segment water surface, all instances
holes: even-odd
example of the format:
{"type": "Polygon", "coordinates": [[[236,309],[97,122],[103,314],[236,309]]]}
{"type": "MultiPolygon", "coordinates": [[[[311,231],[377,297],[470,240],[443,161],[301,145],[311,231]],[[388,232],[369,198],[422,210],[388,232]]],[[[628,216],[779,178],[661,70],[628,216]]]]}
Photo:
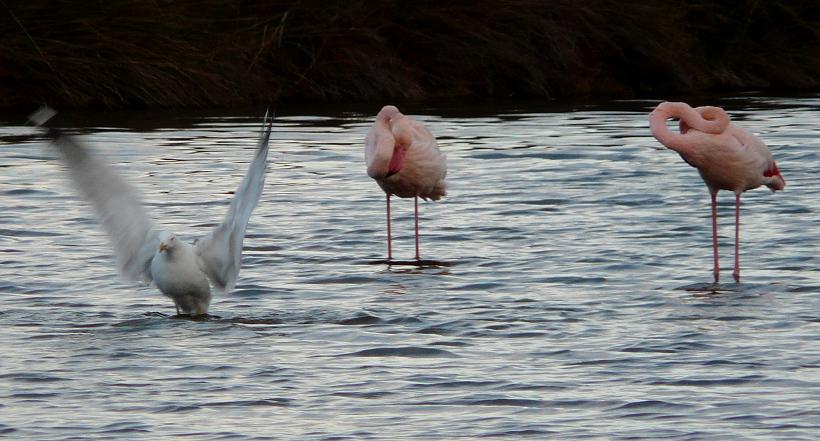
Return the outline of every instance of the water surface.
{"type": "MultiPolygon", "coordinates": [[[[686,290],[711,281],[711,247],[708,194],[696,171],[650,137],[647,116],[654,100],[557,107],[509,104],[493,108],[407,107],[436,134],[448,160],[449,196],[437,203],[421,203],[422,256],[433,265],[385,265],[384,197],[363,166],[363,139],[377,109],[277,110],[266,187],[248,228],[242,269],[235,293],[215,296],[209,320],[175,319],[173,304],[153,288],[119,280],[111,250],[88,208],[71,187],[56,155],[34,129],[8,120],[0,130],[0,399],[0,433],[15,439],[126,438],[357,440],[366,439],[816,439],[820,429],[820,379],[817,178],[820,173],[820,98],[742,98],[715,101],[768,143],[788,184],[781,194],[758,188],[743,195],[741,285],[723,284],[719,290],[686,290]]],[[[73,130],[138,186],[155,220],[187,240],[202,236],[221,218],[253,152],[259,121],[258,115],[73,114],[73,130]]],[[[395,258],[413,258],[412,200],[393,200],[395,258]]],[[[734,197],[720,193],[720,247],[725,281],[731,280],[734,197]]]]}

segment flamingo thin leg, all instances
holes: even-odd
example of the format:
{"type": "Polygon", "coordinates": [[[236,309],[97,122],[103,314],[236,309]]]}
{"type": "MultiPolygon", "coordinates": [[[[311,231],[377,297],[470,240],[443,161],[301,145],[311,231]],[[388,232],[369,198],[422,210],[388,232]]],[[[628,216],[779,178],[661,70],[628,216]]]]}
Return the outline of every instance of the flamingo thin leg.
{"type": "Polygon", "coordinates": [[[419,226],[418,203],[418,198],[417,195],[414,199],[415,205],[415,250],[416,252],[415,257],[418,262],[420,260],[419,233],[419,226]]]}
{"type": "Polygon", "coordinates": [[[711,193],[711,209],[713,244],[714,267],[713,271],[714,275],[714,282],[715,284],[719,283],[719,270],[720,272],[719,263],[718,245],[717,230],[717,203],[716,198],[717,192],[713,191],[711,193]]]}
{"type": "Polygon", "coordinates": [[[390,202],[390,193],[386,193],[386,202],[387,224],[387,241],[388,261],[392,261],[392,254],[391,231],[391,225],[390,202]]]}
{"type": "Polygon", "coordinates": [[[736,283],[740,283],[740,273],[739,250],[739,239],[740,217],[740,205],[741,193],[736,193],[736,208],[735,213],[736,217],[735,222],[735,256],[733,274],[736,283]]]}

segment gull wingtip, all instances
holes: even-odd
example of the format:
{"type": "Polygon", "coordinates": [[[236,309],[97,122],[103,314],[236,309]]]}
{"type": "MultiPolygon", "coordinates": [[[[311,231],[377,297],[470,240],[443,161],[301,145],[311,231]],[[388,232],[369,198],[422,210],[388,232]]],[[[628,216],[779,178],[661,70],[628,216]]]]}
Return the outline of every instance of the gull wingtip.
{"type": "Polygon", "coordinates": [[[275,113],[271,114],[270,111],[270,107],[267,107],[263,120],[263,136],[268,137],[272,129],[273,120],[275,119],[275,113]]]}
{"type": "Polygon", "coordinates": [[[44,105],[31,114],[28,119],[30,123],[38,126],[42,126],[57,114],[57,111],[50,107],[46,105],[44,105]]]}

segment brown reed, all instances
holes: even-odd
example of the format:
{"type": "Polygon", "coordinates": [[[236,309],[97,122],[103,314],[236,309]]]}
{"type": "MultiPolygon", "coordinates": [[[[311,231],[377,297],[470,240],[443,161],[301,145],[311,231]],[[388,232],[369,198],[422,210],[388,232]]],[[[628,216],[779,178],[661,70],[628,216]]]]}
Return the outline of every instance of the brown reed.
{"type": "Polygon", "coordinates": [[[528,97],[544,99],[575,97],[620,97],[748,90],[817,90],[820,85],[820,7],[817,2],[800,1],[706,0],[697,1],[537,0],[412,1],[317,0],[241,1],[213,0],[102,0],[83,2],[63,0],[0,0],[0,107],[11,108],[45,103],[81,108],[238,106],[287,100],[360,101],[446,97],[528,97]]]}

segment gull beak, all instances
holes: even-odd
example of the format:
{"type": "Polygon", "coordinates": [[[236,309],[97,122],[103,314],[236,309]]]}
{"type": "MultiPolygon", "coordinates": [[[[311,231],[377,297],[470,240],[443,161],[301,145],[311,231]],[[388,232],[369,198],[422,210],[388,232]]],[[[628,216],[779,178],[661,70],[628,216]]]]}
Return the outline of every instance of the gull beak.
{"type": "Polygon", "coordinates": [[[160,252],[167,251],[168,249],[167,245],[163,242],[161,242],[159,246],[159,250],[160,252]]]}

